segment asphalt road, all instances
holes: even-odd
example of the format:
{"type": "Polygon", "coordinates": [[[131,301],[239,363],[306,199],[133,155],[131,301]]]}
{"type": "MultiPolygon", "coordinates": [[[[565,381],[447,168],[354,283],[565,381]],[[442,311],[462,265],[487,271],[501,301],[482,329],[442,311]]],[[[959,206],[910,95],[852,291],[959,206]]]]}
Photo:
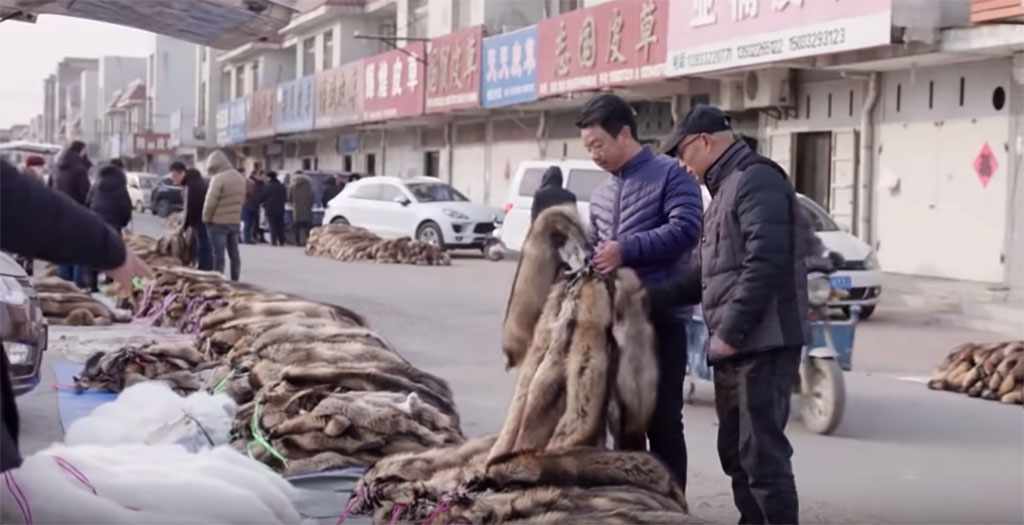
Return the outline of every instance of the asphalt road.
{"type": "MultiPolygon", "coordinates": [[[[954,394],[929,391],[922,382],[951,348],[961,342],[999,340],[999,335],[964,331],[933,324],[916,312],[889,308],[882,304],[875,317],[859,326],[854,355],[854,371],[846,374],[847,408],[844,420],[833,436],[811,435],[796,418],[787,429],[795,450],[794,463],[804,523],[1024,523],[1024,409],[954,394]]],[[[308,257],[295,247],[243,246],[242,280],[353,308],[416,365],[444,377],[451,383],[466,432],[476,435],[500,430],[514,377],[505,371],[500,345],[500,327],[515,264],[509,262],[491,263],[471,253],[456,257],[451,267],[436,268],[339,262],[308,257]]],[[[728,480],[721,473],[715,449],[716,420],[711,405],[713,393],[710,383],[698,383],[693,401],[683,411],[690,465],[688,496],[694,514],[717,522],[735,522],[738,516],[732,508],[728,480]]],[[[23,447],[31,451],[61,437],[50,370],[39,390],[19,399],[23,416],[23,447]]],[[[154,231],[160,224],[148,217],[139,220],[140,231],[154,231]]]]}

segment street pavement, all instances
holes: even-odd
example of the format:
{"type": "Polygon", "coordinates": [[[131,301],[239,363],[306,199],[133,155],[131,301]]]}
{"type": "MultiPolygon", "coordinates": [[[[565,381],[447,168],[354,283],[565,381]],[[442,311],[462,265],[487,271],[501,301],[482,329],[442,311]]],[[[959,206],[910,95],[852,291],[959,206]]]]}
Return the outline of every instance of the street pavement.
{"type": "MultiPolygon", "coordinates": [[[[913,311],[886,307],[884,300],[875,317],[859,325],[854,354],[854,371],[846,374],[847,406],[843,422],[831,437],[808,433],[795,415],[787,431],[794,446],[794,467],[801,503],[802,521],[809,523],[1024,523],[1024,409],[956,394],[931,391],[923,384],[934,366],[959,342],[1001,340],[997,334],[971,332],[930,323],[927,317],[913,311]]],[[[354,309],[414,364],[450,381],[466,433],[476,435],[499,431],[513,384],[514,374],[505,371],[499,332],[515,267],[514,262],[488,262],[475,253],[457,254],[451,267],[423,267],[340,262],[309,257],[296,247],[242,246],[242,280],[354,309]]],[[[728,480],[721,472],[715,447],[716,421],[712,405],[712,384],[699,381],[690,403],[683,409],[689,460],[688,496],[693,514],[717,522],[735,522],[728,480]]],[[[61,438],[51,371],[47,366],[43,384],[34,392],[19,399],[23,422],[23,448],[32,451],[61,438]]],[[[140,232],[159,233],[161,223],[148,216],[136,220],[140,232]]],[[[59,360],[61,356],[50,354],[47,361],[59,360]]]]}

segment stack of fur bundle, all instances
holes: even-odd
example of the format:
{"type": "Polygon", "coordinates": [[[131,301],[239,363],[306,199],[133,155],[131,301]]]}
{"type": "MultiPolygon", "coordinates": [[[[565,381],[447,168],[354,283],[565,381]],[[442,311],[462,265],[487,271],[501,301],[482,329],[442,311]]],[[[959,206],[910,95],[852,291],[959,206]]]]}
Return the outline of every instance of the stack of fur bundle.
{"type": "Polygon", "coordinates": [[[450,256],[442,250],[432,245],[405,237],[397,239],[383,239],[363,228],[339,225],[330,225],[313,229],[306,244],[307,255],[326,257],[341,261],[374,261],[380,263],[388,263],[439,266],[446,266],[451,264],[450,256]]]}
{"type": "Polygon", "coordinates": [[[654,409],[657,374],[655,342],[646,295],[637,276],[627,268],[602,276],[588,265],[585,234],[574,207],[554,207],[540,214],[527,237],[506,315],[503,342],[508,368],[519,368],[516,387],[502,431],[496,436],[474,440],[464,445],[386,458],[373,466],[360,482],[356,512],[373,514],[376,522],[431,520],[435,523],[695,523],[687,514],[685,494],[659,459],[643,451],[647,426],[654,409]]]}
{"type": "Polygon", "coordinates": [[[99,352],[91,356],[86,362],[81,375],[75,378],[75,387],[77,391],[91,390],[119,392],[135,384],[147,381],[158,381],[166,383],[176,392],[182,395],[187,395],[197,391],[203,386],[197,373],[211,366],[195,348],[191,342],[158,343],[136,346],[125,346],[113,352],[99,352]]]}
{"type": "Polygon", "coordinates": [[[192,259],[193,243],[190,231],[173,230],[170,234],[162,236],[159,240],[146,235],[125,233],[123,237],[126,247],[137,255],[151,266],[156,267],[169,267],[190,264],[192,259]]]}
{"type": "Polygon", "coordinates": [[[967,394],[968,396],[1000,401],[1007,404],[1024,404],[1024,341],[1015,341],[1002,343],[984,344],[967,343],[959,346],[953,350],[937,368],[932,378],[928,383],[929,388],[937,390],[948,390],[967,394]]]}
{"type": "Polygon", "coordinates": [[[79,326],[108,325],[114,322],[128,322],[131,316],[112,309],[102,302],[79,289],[72,283],[56,277],[37,277],[32,280],[37,293],[41,310],[50,324],[79,326]]]}

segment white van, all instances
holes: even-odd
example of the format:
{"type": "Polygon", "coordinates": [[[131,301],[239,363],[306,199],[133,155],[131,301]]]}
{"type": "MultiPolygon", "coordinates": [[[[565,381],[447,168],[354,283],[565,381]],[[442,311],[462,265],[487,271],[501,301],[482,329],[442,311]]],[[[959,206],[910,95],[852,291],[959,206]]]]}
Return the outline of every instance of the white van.
{"type": "Polygon", "coordinates": [[[505,215],[500,234],[501,239],[506,249],[515,252],[520,251],[531,222],[531,209],[534,195],[540,185],[544,173],[550,166],[559,166],[563,175],[563,187],[576,195],[579,213],[584,224],[589,226],[589,217],[590,199],[594,190],[611,175],[589,160],[567,160],[522,161],[519,165],[509,190],[509,194],[505,207],[505,215]]]}

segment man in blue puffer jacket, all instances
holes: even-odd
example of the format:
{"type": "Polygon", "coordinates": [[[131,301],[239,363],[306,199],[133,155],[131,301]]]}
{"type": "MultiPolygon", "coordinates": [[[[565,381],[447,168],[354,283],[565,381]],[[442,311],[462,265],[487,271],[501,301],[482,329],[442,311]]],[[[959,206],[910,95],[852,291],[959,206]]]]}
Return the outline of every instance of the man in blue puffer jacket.
{"type": "MultiPolygon", "coordinates": [[[[593,192],[590,202],[591,233],[597,243],[593,261],[600,272],[609,272],[620,266],[632,267],[648,289],[664,283],[689,267],[691,254],[698,242],[703,211],[701,191],[695,179],[670,157],[660,155],[641,145],[636,138],[636,122],[632,109],[622,98],[611,94],[602,94],[588,101],[577,124],[584,144],[596,164],[613,175],[593,192]]],[[[657,313],[651,317],[658,338],[659,372],[656,408],[648,433],[651,451],[666,463],[685,490],[687,457],[682,423],[683,377],[685,372],[687,343],[684,323],[688,308],[657,313]]]]}

